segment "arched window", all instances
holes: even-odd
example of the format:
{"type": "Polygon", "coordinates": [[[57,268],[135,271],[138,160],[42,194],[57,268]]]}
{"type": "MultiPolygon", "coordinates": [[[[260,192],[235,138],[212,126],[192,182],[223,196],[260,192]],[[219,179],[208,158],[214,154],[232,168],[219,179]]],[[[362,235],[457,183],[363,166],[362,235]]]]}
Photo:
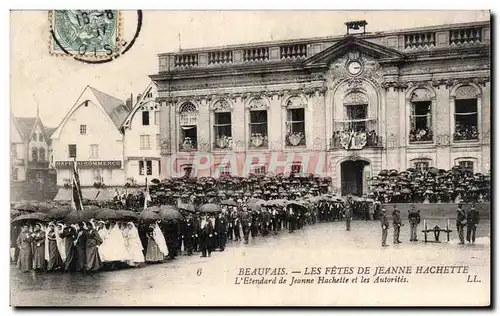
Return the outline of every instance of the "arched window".
{"type": "Polygon", "coordinates": [[[428,141],[433,141],[432,120],[432,96],[430,91],[424,88],[420,88],[413,91],[410,97],[410,121],[409,142],[428,141]]]}
{"type": "Polygon", "coordinates": [[[264,148],[268,146],[268,115],[266,102],[261,98],[256,98],[251,101],[248,107],[249,111],[249,141],[250,139],[249,146],[251,148],[257,148],[264,147],[264,148]]]}
{"type": "Polygon", "coordinates": [[[286,138],[286,142],[287,146],[293,146],[304,145],[306,144],[305,129],[305,105],[301,97],[297,96],[289,98],[286,104],[287,114],[286,129],[287,133],[286,138]]]}
{"type": "Polygon", "coordinates": [[[221,148],[219,149],[227,148],[231,148],[232,142],[232,126],[231,107],[227,100],[219,100],[213,105],[214,117],[214,128],[215,144],[215,148],[221,148]]]}
{"type": "Polygon", "coordinates": [[[455,92],[455,111],[454,115],[455,121],[455,128],[453,137],[455,141],[468,140],[477,140],[479,135],[478,126],[478,95],[476,89],[472,86],[468,85],[459,87],[455,92]]]}
{"type": "Polygon", "coordinates": [[[192,102],[188,102],[183,104],[180,108],[180,121],[181,133],[180,131],[181,139],[181,150],[195,150],[197,147],[197,122],[198,112],[196,107],[192,102]]]}
{"type": "Polygon", "coordinates": [[[367,129],[371,129],[367,126],[368,122],[368,98],[365,93],[359,92],[351,92],[345,96],[343,104],[344,104],[345,114],[346,121],[342,124],[341,130],[345,131],[354,132],[367,132],[367,129]]]}
{"type": "Polygon", "coordinates": [[[46,159],[45,154],[45,150],[44,148],[40,148],[39,151],[39,160],[41,161],[45,161],[46,159]]]}

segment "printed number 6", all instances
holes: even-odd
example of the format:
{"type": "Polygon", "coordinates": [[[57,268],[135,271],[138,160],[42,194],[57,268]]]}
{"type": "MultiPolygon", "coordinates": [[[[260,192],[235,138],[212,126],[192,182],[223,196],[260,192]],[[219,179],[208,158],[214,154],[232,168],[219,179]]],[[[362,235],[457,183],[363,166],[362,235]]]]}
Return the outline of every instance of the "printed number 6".
{"type": "Polygon", "coordinates": [[[200,267],[197,271],[197,276],[201,276],[202,272],[202,270],[200,267]]]}

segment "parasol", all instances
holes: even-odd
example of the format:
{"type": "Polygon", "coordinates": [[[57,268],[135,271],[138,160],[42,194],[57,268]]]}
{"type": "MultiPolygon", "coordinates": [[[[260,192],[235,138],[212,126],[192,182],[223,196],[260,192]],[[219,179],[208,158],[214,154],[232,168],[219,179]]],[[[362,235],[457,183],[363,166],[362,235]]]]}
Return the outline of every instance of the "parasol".
{"type": "Polygon", "coordinates": [[[160,218],[163,220],[169,220],[180,219],[183,217],[182,215],[177,209],[173,208],[162,208],[162,209],[159,214],[160,218]]]}
{"type": "Polygon", "coordinates": [[[28,214],[22,215],[21,215],[13,219],[12,222],[15,222],[25,220],[30,220],[43,221],[47,221],[49,220],[47,214],[39,212],[36,212],[28,214]]]}
{"type": "Polygon", "coordinates": [[[85,222],[89,221],[92,217],[92,214],[88,212],[76,211],[73,210],[64,217],[63,221],[70,224],[74,223],[85,222]]]}
{"type": "Polygon", "coordinates": [[[47,214],[50,219],[54,219],[57,220],[62,219],[71,212],[71,209],[69,208],[59,207],[61,208],[54,208],[47,213],[47,214]]]}
{"type": "Polygon", "coordinates": [[[95,218],[100,220],[104,220],[119,219],[123,217],[122,214],[121,214],[115,210],[111,209],[101,209],[95,216],[95,218]]]}
{"type": "Polygon", "coordinates": [[[135,212],[127,210],[119,210],[118,212],[121,216],[122,218],[126,219],[130,219],[135,220],[139,219],[139,214],[135,212]]]}
{"type": "Polygon", "coordinates": [[[34,206],[27,202],[23,202],[25,203],[20,203],[15,205],[14,208],[15,209],[22,211],[29,212],[36,212],[36,208],[34,206]]]}
{"type": "Polygon", "coordinates": [[[178,206],[179,209],[194,213],[196,211],[194,205],[190,203],[180,203],[178,206]]]}
{"type": "Polygon", "coordinates": [[[206,204],[205,204],[201,207],[200,211],[204,213],[214,213],[221,212],[221,211],[220,207],[216,204],[210,203],[206,204]]]}
{"type": "Polygon", "coordinates": [[[150,221],[159,220],[161,219],[159,214],[151,211],[145,210],[139,214],[139,219],[146,221],[150,221]]]}

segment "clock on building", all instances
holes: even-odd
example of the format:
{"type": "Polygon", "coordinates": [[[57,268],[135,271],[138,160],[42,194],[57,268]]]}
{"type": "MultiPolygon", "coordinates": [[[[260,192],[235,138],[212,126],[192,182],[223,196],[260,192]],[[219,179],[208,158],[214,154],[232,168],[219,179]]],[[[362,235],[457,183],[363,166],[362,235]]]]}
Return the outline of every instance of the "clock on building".
{"type": "Polygon", "coordinates": [[[347,69],[349,73],[349,74],[354,75],[352,76],[358,75],[362,72],[363,68],[361,62],[357,61],[350,61],[347,65],[347,69]]]}

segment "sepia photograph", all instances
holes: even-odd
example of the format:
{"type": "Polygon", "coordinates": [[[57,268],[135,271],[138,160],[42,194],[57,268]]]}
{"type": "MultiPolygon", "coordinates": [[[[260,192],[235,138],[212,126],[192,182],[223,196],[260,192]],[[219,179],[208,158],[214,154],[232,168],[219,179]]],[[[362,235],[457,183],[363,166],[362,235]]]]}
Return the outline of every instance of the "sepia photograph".
{"type": "Polygon", "coordinates": [[[491,12],[487,10],[448,11],[186,11],[110,10],[10,10],[10,118],[10,305],[14,307],[147,307],[258,307],[285,306],[331,307],[489,307],[492,303],[491,202],[492,198],[491,105],[491,12]]]}

